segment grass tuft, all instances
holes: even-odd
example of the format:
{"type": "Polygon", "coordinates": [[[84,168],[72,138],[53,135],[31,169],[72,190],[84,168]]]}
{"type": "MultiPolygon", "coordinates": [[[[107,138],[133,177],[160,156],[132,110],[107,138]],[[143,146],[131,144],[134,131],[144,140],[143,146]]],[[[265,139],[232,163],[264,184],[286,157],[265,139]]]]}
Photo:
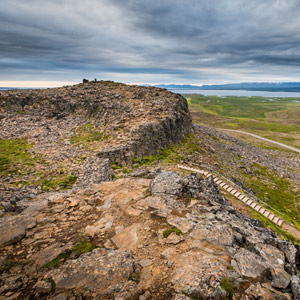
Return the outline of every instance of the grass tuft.
{"type": "Polygon", "coordinates": [[[231,283],[229,279],[227,277],[223,277],[225,278],[222,278],[220,285],[222,289],[226,291],[226,294],[228,299],[232,299],[234,294],[234,288],[231,283]]]}

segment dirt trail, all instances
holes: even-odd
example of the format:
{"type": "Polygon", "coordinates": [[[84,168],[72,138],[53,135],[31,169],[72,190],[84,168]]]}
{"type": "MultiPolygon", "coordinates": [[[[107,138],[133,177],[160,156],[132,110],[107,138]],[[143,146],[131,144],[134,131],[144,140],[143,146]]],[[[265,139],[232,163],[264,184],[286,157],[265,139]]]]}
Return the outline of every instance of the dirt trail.
{"type": "Polygon", "coordinates": [[[300,150],[296,148],[282,143],[265,138],[251,133],[246,132],[239,130],[227,129],[221,128],[223,129],[218,129],[221,130],[230,131],[244,134],[249,135],[262,140],[275,144],[288,149],[294,151],[298,153],[300,153],[300,150]]]}

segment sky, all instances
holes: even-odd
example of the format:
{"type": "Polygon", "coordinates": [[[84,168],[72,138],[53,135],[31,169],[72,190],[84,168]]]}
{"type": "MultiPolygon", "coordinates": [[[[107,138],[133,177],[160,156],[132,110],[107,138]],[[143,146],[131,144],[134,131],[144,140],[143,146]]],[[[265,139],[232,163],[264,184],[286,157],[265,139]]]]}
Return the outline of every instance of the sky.
{"type": "Polygon", "coordinates": [[[137,84],[175,83],[180,84],[217,84],[239,82],[259,82],[300,81],[300,0],[133,0],[0,0],[0,86],[47,87],[81,82],[83,78],[114,81],[137,84]]]}

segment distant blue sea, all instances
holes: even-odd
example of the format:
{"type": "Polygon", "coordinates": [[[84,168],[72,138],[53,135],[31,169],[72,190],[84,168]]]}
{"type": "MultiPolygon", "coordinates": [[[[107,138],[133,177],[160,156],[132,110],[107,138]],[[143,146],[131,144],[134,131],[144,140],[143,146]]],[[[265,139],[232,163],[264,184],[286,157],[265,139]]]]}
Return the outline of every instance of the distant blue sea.
{"type": "Polygon", "coordinates": [[[218,96],[245,96],[249,97],[253,96],[272,97],[272,98],[281,97],[291,97],[300,98],[300,92],[280,92],[258,91],[236,90],[204,90],[194,89],[196,90],[188,89],[170,89],[171,92],[182,94],[201,94],[207,96],[211,95],[218,96]]]}

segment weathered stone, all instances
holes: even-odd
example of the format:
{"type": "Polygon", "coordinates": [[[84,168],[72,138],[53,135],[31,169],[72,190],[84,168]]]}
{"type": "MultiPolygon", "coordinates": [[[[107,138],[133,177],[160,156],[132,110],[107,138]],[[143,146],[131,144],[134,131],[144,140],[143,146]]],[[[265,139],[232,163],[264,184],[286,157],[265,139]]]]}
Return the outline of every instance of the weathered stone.
{"type": "Polygon", "coordinates": [[[152,260],[148,259],[141,259],[143,260],[139,260],[138,263],[140,266],[144,268],[150,266],[152,264],[152,260]]]}
{"type": "Polygon", "coordinates": [[[194,198],[199,198],[203,190],[202,179],[194,173],[184,177],[182,180],[183,186],[182,190],[182,194],[185,196],[188,196],[194,198]]]}
{"type": "Polygon", "coordinates": [[[265,283],[261,284],[260,283],[256,283],[252,285],[245,291],[245,293],[249,298],[247,299],[252,300],[258,299],[265,300],[290,300],[292,299],[290,294],[286,293],[282,293],[274,289],[272,289],[272,287],[265,283]]]}
{"type": "Polygon", "coordinates": [[[107,231],[108,230],[111,228],[113,223],[114,217],[110,215],[107,215],[92,225],[88,225],[85,229],[85,234],[90,235],[88,236],[94,237],[96,234],[107,231]]]}
{"type": "Polygon", "coordinates": [[[173,296],[171,300],[190,300],[191,298],[184,295],[181,295],[177,294],[173,296]]]}
{"type": "Polygon", "coordinates": [[[139,241],[139,236],[138,232],[141,227],[141,224],[135,224],[131,226],[126,228],[122,231],[114,236],[112,240],[116,245],[119,249],[124,250],[130,251],[137,248],[139,241]]]}
{"type": "Polygon", "coordinates": [[[137,298],[141,293],[141,292],[136,283],[136,282],[133,281],[129,281],[125,283],[120,292],[118,292],[118,293],[114,299],[115,300],[128,300],[137,299],[137,298]]]}
{"type": "Polygon", "coordinates": [[[171,244],[175,245],[179,243],[185,239],[181,236],[176,234],[177,233],[172,232],[165,240],[166,245],[167,244],[171,244]]]}
{"type": "Polygon", "coordinates": [[[163,194],[175,196],[180,196],[182,193],[183,184],[181,176],[174,172],[169,171],[161,173],[154,178],[150,185],[150,189],[153,195],[161,195],[163,194]]]}
{"type": "Polygon", "coordinates": [[[3,287],[3,291],[14,291],[19,289],[23,286],[24,282],[24,276],[22,275],[13,275],[15,276],[11,276],[5,279],[5,285],[3,287]]]}
{"type": "Polygon", "coordinates": [[[291,279],[291,275],[287,273],[284,269],[279,268],[275,268],[271,270],[271,271],[273,279],[272,282],[272,286],[276,288],[285,289],[289,284],[291,279]]]}
{"type": "Polygon", "coordinates": [[[182,233],[186,233],[192,230],[195,224],[190,220],[187,219],[187,218],[171,215],[167,218],[167,222],[171,225],[176,227],[181,230],[182,233]]]}
{"type": "Polygon", "coordinates": [[[171,281],[174,286],[175,291],[178,293],[182,293],[186,294],[190,296],[197,297],[205,299],[209,299],[215,290],[219,285],[219,283],[224,276],[225,278],[226,270],[225,263],[217,257],[203,252],[197,252],[189,251],[178,256],[174,263],[174,271],[171,277],[171,281]],[[214,281],[210,280],[210,278],[214,278],[214,281]]]}
{"type": "Polygon", "coordinates": [[[220,223],[213,225],[207,222],[201,222],[196,225],[193,230],[188,236],[187,242],[190,247],[197,247],[197,241],[203,245],[208,245],[207,244],[211,245],[215,252],[226,251],[226,247],[232,246],[233,242],[233,235],[231,227],[229,225],[220,223]]]}
{"type": "Polygon", "coordinates": [[[300,299],[300,278],[297,276],[293,275],[291,278],[291,284],[292,292],[294,296],[295,299],[300,299]]]}
{"type": "Polygon", "coordinates": [[[289,263],[294,264],[296,259],[297,250],[295,246],[290,242],[286,240],[284,240],[278,239],[278,248],[284,252],[286,258],[289,263]]]}
{"type": "Polygon", "coordinates": [[[67,300],[68,298],[66,294],[61,293],[61,294],[55,296],[50,298],[52,300],[67,300]]]}
{"type": "Polygon", "coordinates": [[[68,245],[63,246],[62,247],[60,243],[55,243],[41,250],[36,253],[31,257],[30,258],[32,261],[35,267],[37,267],[37,268],[42,266],[49,262],[55,258],[60,254],[71,248],[71,245],[66,244],[68,245]]]}
{"type": "Polygon", "coordinates": [[[56,290],[69,290],[76,294],[82,294],[90,297],[94,294],[97,294],[97,299],[101,299],[101,297],[112,297],[122,290],[134,270],[134,260],[130,254],[119,250],[96,249],[91,252],[83,255],[75,260],[70,260],[64,264],[61,268],[50,272],[47,276],[51,276],[56,284],[56,290]]]}
{"type": "Polygon", "coordinates": [[[38,281],[34,286],[35,289],[37,293],[42,294],[47,293],[45,294],[49,294],[51,291],[52,287],[51,282],[47,281],[38,281]]]}
{"type": "Polygon", "coordinates": [[[76,183],[76,187],[84,187],[88,185],[97,184],[98,184],[104,181],[110,181],[112,178],[112,170],[109,159],[104,159],[97,157],[93,157],[91,158],[87,158],[82,166],[82,174],[76,183]]]}
{"type": "Polygon", "coordinates": [[[269,269],[269,265],[264,262],[259,256],[243,248],[242,248],[237,251],[237,252],[234,257],[234,259],[237,263],[240,274],[250,280],[258,281],[262,279],[267,273],[269,269]]]}
{"type": "Polygon", "coordinates": [[[12,244],[17,242],[21,240],[25,235],[26,230],[32,228],[36,225],[36,221],[33,218],[17,216],[11,216],[13,217],[4,218],[0,219],[0,233],[1,231],[0,240],[0,247],[3,246],[12,244]]]}

